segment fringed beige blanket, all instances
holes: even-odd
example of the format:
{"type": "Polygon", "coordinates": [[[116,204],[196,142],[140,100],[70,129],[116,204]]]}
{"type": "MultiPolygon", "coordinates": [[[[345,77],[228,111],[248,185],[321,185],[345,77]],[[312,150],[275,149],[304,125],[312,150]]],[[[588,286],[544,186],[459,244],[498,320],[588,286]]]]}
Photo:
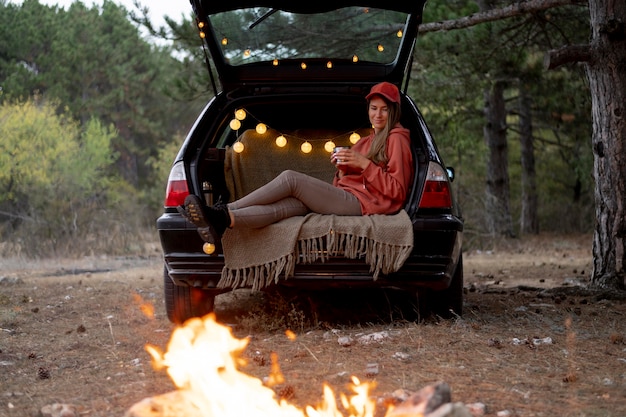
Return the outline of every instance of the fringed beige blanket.
{"type": "Polygon", "coordinates": [[[408,214],[403,209],[396,215],[345,216],[312,214],[289,218],[261,229],[236,228],[227,230],[222,239],[225,264],[218,287],[223,288],[232,288],[245,287],[258,290],[278,281],[282,277],[286,279],[293,275],[296,263],[324,262],[329,256],[344,256],[351,259],[362,258],[369,266],[374,279],[377,279],[380,273],[387,274],[397,271],[405,262],[413,247],[413,228],[408,214]]]}

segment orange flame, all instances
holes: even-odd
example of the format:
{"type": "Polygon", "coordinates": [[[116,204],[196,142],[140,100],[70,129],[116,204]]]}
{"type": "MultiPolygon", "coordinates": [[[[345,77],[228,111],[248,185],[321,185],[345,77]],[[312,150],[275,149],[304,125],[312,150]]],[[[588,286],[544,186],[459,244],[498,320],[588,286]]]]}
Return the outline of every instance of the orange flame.
{"type": "MultiPolygon", "coordinates": [[[[167,351],[164,355],[155,346],[147,345],[146,349],[153,358],[153,363],[157,369],[166,368],[169,375],[177,387],[188,392],[196,413],[194,415],[202,416],[239,417],[345,417],[337,407],[335,396],[331,388],[324,383],[323,388],[323,402],[316,408],[308,406],[303,410],[282,400],[277,400],[275,392],[260,380],[241,372],[237,368],[246,362],[240,357],[248,343],[248,339],[237,339],[232,334],[231,329],[216,322],[214,314],[210,314],[201,319],[197,318],[189,320],[181,327],[175,329],[169,342],[167,351]]],[[[368,395],[370,388],[369,384],[361,384],[357,377],[352,377],[352,390],[356,393],[351,396],[340,394],[341,403],[345,411],[349,413],[346,417],[374,417],[375,403],[368,395]]],[[[283,383],[284,379],[278,366],[277,355],[272,354],[272,374],[270,378],[273,384],[283,383]]]]}
{"type": "Polygon", "coordinates": [[[138,305],[141,311],[146,317],[150,318],[154,318],[154,305],[148,302],[144,301],[140,294],[136,294],[138,293],[133,293],[133,298],[134,302],[138,305]]]}
{"type": "Polygon", "coordinates": [[[266,385],[270,387],[282,384],[285,382],[284,376],[282,374],[278,361],[278,357],[277,353],[273,352],[271,354],[271,372],[269,377],[266,383],[266,385]]]}

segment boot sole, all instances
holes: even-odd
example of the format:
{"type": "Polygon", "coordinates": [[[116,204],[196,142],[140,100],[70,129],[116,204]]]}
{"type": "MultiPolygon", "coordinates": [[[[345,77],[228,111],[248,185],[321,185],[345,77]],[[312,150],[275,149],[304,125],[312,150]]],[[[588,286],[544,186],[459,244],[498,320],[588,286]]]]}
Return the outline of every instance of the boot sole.
{"type": "Polygon", "coordinates": [[[189,194],[186,198],[184,207],[178,207],[177,209],[182,216],[198,227],[197,231],[203,241],[214,244],[219,240],[217,232],[211,224],[206,219],[202,211],[202,203],[198,196],[189,194]]]}

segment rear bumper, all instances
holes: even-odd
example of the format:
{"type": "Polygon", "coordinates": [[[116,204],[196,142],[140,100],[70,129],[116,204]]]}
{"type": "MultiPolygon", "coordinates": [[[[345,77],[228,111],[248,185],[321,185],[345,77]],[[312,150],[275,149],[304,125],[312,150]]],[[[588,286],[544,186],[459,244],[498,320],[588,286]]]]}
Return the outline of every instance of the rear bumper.
{"type": "MultiPolygon", "coordinates": [[[[461,253],[463,230],[462,220],[450,215],[440,215],[414,220],[414,250],[401,269],[393,274],[381,275],[375,281],[364,260],[341,257],[333,257],[323,262],[296,265],[294,276],[282,281],[281,285],[315,289],[329,288],[374,287],[416,290],[420,288],[443,289],[448,287],[461,253]]],[[[163,253],[165,265],[170,276],[176,285],[185,285],[207,289],[216,288],[224,265],[224,259],[218,246],[217,251],[218,255],[207,255],[202,252],[202,242],[194,226],[188,223],[177,213],[166,212],[156,221],[163,253]]]]}

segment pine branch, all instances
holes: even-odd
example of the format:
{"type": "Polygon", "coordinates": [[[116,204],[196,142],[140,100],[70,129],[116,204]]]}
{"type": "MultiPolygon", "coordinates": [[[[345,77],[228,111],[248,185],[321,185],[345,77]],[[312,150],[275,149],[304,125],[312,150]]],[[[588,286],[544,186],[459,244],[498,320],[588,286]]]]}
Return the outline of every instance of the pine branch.
{"type": "Polygon", "coordinates": [[[483,23],[495,21],[541,11],[556,7],[572,5],[576,5],[580,6],[587,5],[587,1],[579,0],[529,0],[517,2],[504,8],[493,9],[483,12],[476,13],[459,19],[427,23],[420,25],[419,32],[421,34],[431,32],[444,31],[467,28],[483,23]]]}

